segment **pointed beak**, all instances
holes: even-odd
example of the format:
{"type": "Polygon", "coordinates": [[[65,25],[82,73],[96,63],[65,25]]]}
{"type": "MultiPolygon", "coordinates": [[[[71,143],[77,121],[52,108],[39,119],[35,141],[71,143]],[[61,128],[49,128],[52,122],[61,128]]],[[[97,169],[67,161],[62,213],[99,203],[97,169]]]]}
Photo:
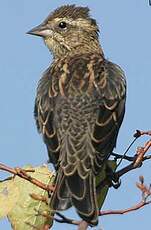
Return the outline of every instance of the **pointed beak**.
{"type": "Polygon", "coordinates": [[[41,24],[37,26],[32,29],[26,33],[28,34],[37,36],[44,37],[51,36],[53,32],[52,32],[51,28],[48,28],[50,27],[46,24],[41,24]]]}

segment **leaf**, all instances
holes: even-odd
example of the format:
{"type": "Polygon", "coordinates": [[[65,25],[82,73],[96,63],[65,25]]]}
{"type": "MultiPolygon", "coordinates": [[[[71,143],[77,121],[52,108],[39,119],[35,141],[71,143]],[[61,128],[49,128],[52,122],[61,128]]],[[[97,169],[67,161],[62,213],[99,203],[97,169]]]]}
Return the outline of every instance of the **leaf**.
{"type": "MultiPolygon", "coordinates": [[[[16,230],[28,230],[39,229],[43,227],[43,226],[47,224],[52,225],[53,220],[52,222],[51,218],[47,218],[41,215],[42,214],[48,215],[49,216],[53,216],[48,205],[40,200],[34,199],[31,197],[35,196],[35,197],[42,196],[46,197],[48,200],[48,192],[25,180],[17,176],[16,176],[13,181],[13,182],[18,189],[19,191],[19,197],[16,203],[15,208],[11,209],[9,213],[8,214],[8,218],[11,223],[13,229],[16,230]],[[30,196],[30,194],[35,194],[32,196],[30,196]]],[[[26,169],[32,169],[36,171],[27,174],[46,184],[52,184],[54,179],[54,174],[50,172],[46,166],[42,166],[34,168],[30,166],[31,167],[27,166],[23,168],[26,169]]]]}
{"type": "MultiPolygon", "coordinates": [[[[113,160],[109,160],[105,163],[107,164],[104,164],[103,168],[100,173],[96,178],[96,186],[97,186],[107,177],[106,172],[106,168],[108,167],[113,170],[116,168],[116,162],[113,160]]],[[[101,209],[105,200],[106,197],[109,190],[109,185],[105,185],[97,195],[98,206],[100,210],[101,209]]]]}
{"type": "Polygon", "coordinates": [[[7,216],[7,215],[14,207],[19,197],[19,191],[18,187],[15,186],[12,180],[8,180],[6,181],[0,182],[0,218],[2,218],[6,216],[7,216]]]}

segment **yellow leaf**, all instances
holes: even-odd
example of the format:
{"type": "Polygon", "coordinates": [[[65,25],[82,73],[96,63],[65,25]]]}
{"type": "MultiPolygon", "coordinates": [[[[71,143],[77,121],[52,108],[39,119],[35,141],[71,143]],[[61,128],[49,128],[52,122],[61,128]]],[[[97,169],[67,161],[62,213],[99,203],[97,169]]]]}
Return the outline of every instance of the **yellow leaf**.
{"type": "MultiPolygon", "coordinates": [[[[15,185],[19,190],[19,194],[20,194],[14,209],[9,212],[8,214],[8,218],[11,223],[13,230],[33,230],[33,226],[39,229],[43,226],[47,224],[51,225],[53,221],[52,222],[51,218],[48,219],[40,214],[44,213],[44,214],[49,216],[53,216],[53,212],[52,214],[50,208],[45,202],[43,202],[40,200],[33,199],[30,195],[31,194],[35,194],[40,197],[41,196],[45,196],[47,200],[48,198],[48,192],[25,180],[17,176],[16,176],[14,180],[15,185]]],[[[54,174],[50,172],[47,166],[40,166],[35,168],[27,166],[28,167],[24,167],[24,169],[32,169],[35,171],[27,174],[46,184],[52,184],[54,179],[54,174]]]]}
{"type": "Polygon", "coordinates": [[[18,187],[15,186],[13,179],[9,180],[3,182],[0,182],[0,218],[2,218],[6,216],[7,216],[8,213],[13,209],[14,209],[16,203],[19,197],[19,191],[18,187]]]}

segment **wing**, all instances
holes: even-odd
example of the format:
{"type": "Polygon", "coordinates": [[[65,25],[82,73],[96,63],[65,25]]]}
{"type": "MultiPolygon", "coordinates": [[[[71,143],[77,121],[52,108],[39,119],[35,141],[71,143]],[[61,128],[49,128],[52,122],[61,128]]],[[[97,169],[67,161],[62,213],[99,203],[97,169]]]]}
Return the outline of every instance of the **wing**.
{"type": "Polygon", "coordinates": [[[104,161],[108,158],[116,143],[117,136],[124,114],[125,109],[126,85],[124,74],[121,68],[97,55],[80,55],[73,58],[67,62],[63,69],[62,77],[59,84],[60,94],[60,99],[58,103],[56,103],[56,124],[58,127],[62,141],[60,152],[60,166],[56,181],[56,188],[51,201],[51,208],[55,210],[63,210],[66,206],[64,202],[69,191],[71,203],[74,205],[79,215],[85,220],[94,224],[97,224],[97,210],[95,177],[93,173],[98,174],[102,167],[104,161]]]}
{"type": "Polygon", "coordinates": [[[50,94],[50,87],[52,84],[51,72],[51,68],[48,68],[45,72],[42,78],[40,79],[39,84],[37,90],[37,94],[35,102],[34,116],[35,118],[38,130],[43,136],[44,141],[47,147],[49,157],[49,161],[54,164],[54,165],[56,169],[57,165],[59,154],[59,150],[60,148],[55,128],[53,124],[53,115],[54,103],[55,97],[52,97],[48,94],[50,94]]]}
{"type": "Polygon", "coordinates": [[[126,91],[126,82],[125,78],[124,73],[121,68],[117,65],[106,60],[104,60],[99,67],[98,64],[94,66],[95,80],[94,84],[95,86],[95,90],[97,91],[98,95],[99,110],[97,118],[95,124],[93,133],[91,137],[93,145],[98,153],[95,160],[96,166],[96,172],[101,166],[103,161],[108,158],[116,144],[117,135],[123,119],[125,111],[126,91]]]}

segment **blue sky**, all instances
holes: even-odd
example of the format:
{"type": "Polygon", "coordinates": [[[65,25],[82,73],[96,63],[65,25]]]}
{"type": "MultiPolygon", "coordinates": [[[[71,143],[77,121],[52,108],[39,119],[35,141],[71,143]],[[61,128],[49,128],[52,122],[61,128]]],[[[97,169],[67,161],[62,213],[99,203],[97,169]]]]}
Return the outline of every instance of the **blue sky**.
{"type": "MultiPolygon", "coordinates": [[[[40,38],[33,37],[26,35],[27,31],[40,23],[52,10],[61,5],[75,3],[78,5],[89,6],[91,9],[91,13],[97,20],[100,26],[100,39],[106,58],[120,65],[124,70],[127,77],[128,89],[126,112],[125,118],[121,129],[119,135],[117,146],[117,151],[122,153],[132,138],[132,135],[136,129],[148,130],[151,129],[150,125],[151,110],[150,103],[151,81],[151,32],[150,28],[151,16],[151,6],[149,6],[148,0],[129,0],[125,1],[118,0],[114,1],[100,0],[91,0],[87,1],[83,0],[67,1],[60,0],[56,1],[44,0],[12,0],[1,0],[0,9],[0,26],[1,30],[0,45],[0,106],[1,110],[0,115],[0,146],[1,162],[11,166],[22,166],[29,163],[34,165],[38,165],[46,162],[47,158],[46,149],[41,138],[37,133],[33,116],[33,110],[35,94],[37,83],[42,73],[50,63],[52,58],[49,52],[40,38]]],[[[147,183],[151,182],[150,162],[147,162],[142,168],[130,173],[123,177],[121,187],[117,190],[111,189],[103,208],[104,209],[115,209],[126,208],[139,201],[140,195],[135,185],[139,175],[144,175],[147,183]]],[[[100,225],[104,230],[119,229],[125,230],[133,228],[139,230],[148,229],[150,225],[150,217],[151,207],[147,206],[141,210],[121,216],[110,216],[102,217],[100,221],[100,225]]],[[[76,229],[74,226],[54,224],[53,230],[76,229]]],[[[5,219],[0,222],[0,229],[8,230],[12,229],[5,219]]],[[[137,142],[130,152],[130,155],[134,153],[136,146],[143,144],[146,139],[145,137],[137,142]]],[[[67,215],[74,217],[73,211],[68,211],[67,215]]],[[[7,176],[0,172],[2,177],[7,176]]],[[[99,227],[94,229],[100,229],[99,227]]]]}

